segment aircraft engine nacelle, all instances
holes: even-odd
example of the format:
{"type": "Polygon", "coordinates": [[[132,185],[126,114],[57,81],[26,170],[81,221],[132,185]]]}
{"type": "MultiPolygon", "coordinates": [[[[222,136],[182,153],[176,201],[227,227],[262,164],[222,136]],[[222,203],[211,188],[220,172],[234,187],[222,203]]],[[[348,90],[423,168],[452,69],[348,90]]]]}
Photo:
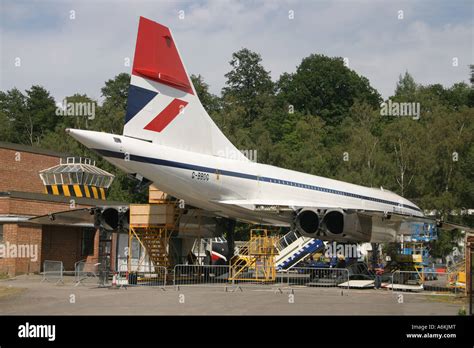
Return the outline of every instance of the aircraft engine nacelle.
{"type": "Polygon", "coordinates": [[[369,242],[372,234],[372,218],[369,216],[358,215],[357,213],[348,213],[340,209],[332,210],[328,210],[322,215],[318,210],[310,208],[303,208],[298,214],[295,219],[295,226],[302,236],[324,240],[346,242],[346,241],[369,242]]]}
{"type": "Polygon", "coordinates": [[[298,213],[295,218],[294,224],[297,230],[302,236],[314,238],[318,238],[318,233],[320,229],[321,220],[320,215],[317,209],[307,208],[302,208],[298,213]]]}

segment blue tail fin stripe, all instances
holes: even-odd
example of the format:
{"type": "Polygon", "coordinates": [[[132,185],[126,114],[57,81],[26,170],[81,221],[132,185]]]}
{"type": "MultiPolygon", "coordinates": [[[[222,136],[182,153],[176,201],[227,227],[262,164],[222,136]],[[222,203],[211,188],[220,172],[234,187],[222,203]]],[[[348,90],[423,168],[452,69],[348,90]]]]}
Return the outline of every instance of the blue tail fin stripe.
{"type": "Polygon", "coordinates": [[[125,124],[128,122],[154,98],[158,93],[134,85],[130,85],[128,93],[127,107],[125,119],[125,124]]]}

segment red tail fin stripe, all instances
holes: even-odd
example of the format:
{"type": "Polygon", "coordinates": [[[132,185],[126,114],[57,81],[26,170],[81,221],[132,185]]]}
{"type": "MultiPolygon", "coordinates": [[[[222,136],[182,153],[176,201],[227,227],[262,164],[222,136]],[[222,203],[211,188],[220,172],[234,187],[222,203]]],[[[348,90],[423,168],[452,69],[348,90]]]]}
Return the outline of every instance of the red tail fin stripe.
{"type": "Polygon", "coordinates": [[[179,99],[174,99],[171,103],[156,116],[151,122],[146,125],[144,129],[157,132],[161,132],[164,129],[182,112],[184,107],[189,103],[179,99]]]}
{"type": "Polygon", "coordinates": [[[142,17],[140,17],[132,74],[160,82],[194,95],[190,81],[173,40],[171,33],[167,27],[142,17]]]}

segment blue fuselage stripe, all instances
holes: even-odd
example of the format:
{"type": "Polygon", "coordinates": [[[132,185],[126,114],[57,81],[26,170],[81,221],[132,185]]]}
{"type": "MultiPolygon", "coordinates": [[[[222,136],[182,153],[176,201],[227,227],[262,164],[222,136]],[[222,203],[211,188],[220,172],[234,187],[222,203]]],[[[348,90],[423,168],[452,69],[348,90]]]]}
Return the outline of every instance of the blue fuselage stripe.
{"type": "MultiPolygon", "coordinates": [[[[397,202],[390,201],[373,197],[342,191],[311,185],[273,178],[243,173],[207,167],[191,164],[160,159],[149,157],[134,155],[130,154],[129,160],[138,162],[147,163],[163,166],[189,170],[210,173],[218,173],[221,175],[253,180],[275,184],[284,185],[305,189],[344,196],[354,198],[366,200],[389,205],[403,207],[411,209],[420,212],[421,210],[413,206],[407,205],[402,205],[397,202]]],[[[92,149],[104,157],[110,157],[124,159],[125,155],[124,153],[99,149],[92,149]]]]}

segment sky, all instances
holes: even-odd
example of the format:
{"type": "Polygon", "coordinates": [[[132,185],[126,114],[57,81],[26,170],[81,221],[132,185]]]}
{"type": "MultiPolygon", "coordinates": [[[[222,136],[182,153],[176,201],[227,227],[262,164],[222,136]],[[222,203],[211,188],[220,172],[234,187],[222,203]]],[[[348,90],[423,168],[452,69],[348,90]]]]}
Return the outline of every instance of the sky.
{"type": "Polygon", "coordinates": [[[100,101],[104,82],[122,72],[131,72],[139,16],[143,16],[170,27],[189,74],[201,74],[213,93],[219,95],[226,82],[225,74],[231,69],[229,63],[233,52],[245,47],[260,54],[265,68],[270,71],[275,82],[283,72],[294,73],[303,58],[313,53],[346,58],[349,67],[369,79],[370,83],[385,98],[393,94],[399,75],[407,71],[421,84],[440,83],[446,87],[469,79],[469,64],[474,64],[474,2],[469,0],[413,0],[409,1],[345,0],[319,1],[308,0],[228,1],[224,0],[194,1],[140,1],[122,0],[42,1],[0,0],[0,90],[4,91],[16,87],[23,91],[36,84],[42,85],[60,102],[67,96],[78,92],[100,101]]]}

